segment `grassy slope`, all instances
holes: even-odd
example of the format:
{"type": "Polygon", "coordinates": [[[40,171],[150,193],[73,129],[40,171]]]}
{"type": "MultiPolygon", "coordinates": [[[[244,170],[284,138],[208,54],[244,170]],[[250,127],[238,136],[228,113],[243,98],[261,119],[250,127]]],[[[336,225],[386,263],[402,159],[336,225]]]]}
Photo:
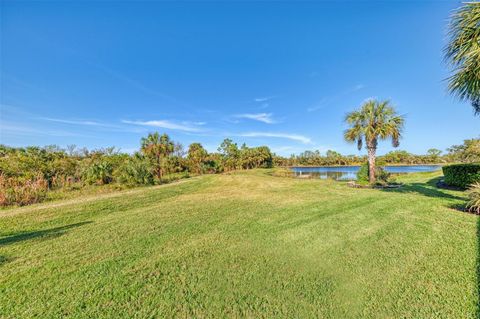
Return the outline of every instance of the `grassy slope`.
{"type": "Polygon", "coordinates": [[[298,180],[271,176],[261,171],[193,178],[174,184],[0,211],[0,317],[13,318],[38,316],[42,317],[113,318],[150,317],[216,317],[223,316],[356,318],[360,317],[473,318],[477,316],[477,217],[448,208],[461,202],[462,193],[438,190],[425,182],[435,174],[420,174],[403,177],[410,183],[399,192],[348,188],[344,183],[316,180],[298,180]]]}

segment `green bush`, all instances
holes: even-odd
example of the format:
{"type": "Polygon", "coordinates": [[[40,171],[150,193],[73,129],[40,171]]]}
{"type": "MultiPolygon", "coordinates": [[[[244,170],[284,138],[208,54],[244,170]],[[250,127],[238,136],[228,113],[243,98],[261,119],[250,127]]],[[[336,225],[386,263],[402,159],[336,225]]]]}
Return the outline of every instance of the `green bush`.
{"type": "Polygon", "coordinates": [[[480,215],[480,183],[474,183],[470,188],[468,192],[469,201],[467,203],[467,209],[471,212],[480,215]]]}
{"type": "Polygon", "coordinates": [[[444,181],[447,185],[453,186],[465,189],[476,182],[480,182],[480,163],[475,164],[458,164],[445,166],[443,167],[444,181]]]}
{"type": "Polygon", "coordinates": [[[154,184],[154,178],[153,169],[148,159],[143,156],[139,154],[135,154],[135,155],[127,160],[120,168],[120,175],[118,181],[123,184],[132,185],[150,185],[154,184]]]}
{"type": "Polygon", "coordinates": [[[101,161],[99,162],[95,162],[91,164],[86,170],[84,174],[85,181],[89,184],[94,184],[101,185],[108,184],[113,181],[113,165],[106,161],[101,161]]]}
{"type": "MultiPolygon", "coordinates": [[[[365,184],[369,183],[369,165],[367,161],[366,163],[362,164],[362,165],[357,173],[357,181],[361,183],[365,184]]],[[[390,177],[390,173],[389,173],[381,167],[378,165],[375,169],[376,183],[384,184],[387,183],[390,177]]]]}
{"type": "Polygon", "coordinates": [[[357,181],[359,182],[368,183],[369,181],[369,168],[368,163],[363,163],[365,164],[362,164],[358,172],[357,173],[357,181]]]}
{"type": "Polygon", "coordinates": [[[221,160],[209,159],[205,161],[202,166],[202,170],[204,173],[208,173],[212,174],[224,172],[222,171],[224,170],[221,160]]]}

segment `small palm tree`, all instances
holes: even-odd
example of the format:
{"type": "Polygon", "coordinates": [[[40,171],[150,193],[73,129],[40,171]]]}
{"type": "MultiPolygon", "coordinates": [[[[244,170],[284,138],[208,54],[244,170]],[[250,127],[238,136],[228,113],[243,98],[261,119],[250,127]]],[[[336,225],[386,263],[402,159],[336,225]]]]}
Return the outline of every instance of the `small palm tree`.
{"type": "Polygon", "coordinates": [[[475,114],[480,115],[480,2],[468,2],[452,14],[449,33],[450,37],[450,41],[445,50],[445,59],[449,62],[453,69],[454,73],[449,79],[449,91],[463,100],[467,100],[471,101],[475,114]]]}
{"type": "Polygon", "coordinates": [[[370,183],[375,183],[375,165],[377,144],[379,140],[385,140],[391,138],[393,147],[398,147],[404,123],[404,118],[396,113],[395,109],[391,105],[389,101],[384,101],[368,100],[363,104],[359,110],[348,113],[345,118],[345,122],[351,127],[344,132],[344,137],[346,141],[357,144],[359,151],[365,142],[368,154],[369,170],[369,179],[370,183]]]}
{"type": "Polygon", "coordinates": [[[148,134],[148,136],[141,139],[141,151],[148,157],[152,160],[154,166],[154,170],[157,177],[161,180],[163,173],[163,168],[165,165],[164,161],[168,156],[174,152],[174,144],[166,133],[161,135],[157,132],[148,134]]]}

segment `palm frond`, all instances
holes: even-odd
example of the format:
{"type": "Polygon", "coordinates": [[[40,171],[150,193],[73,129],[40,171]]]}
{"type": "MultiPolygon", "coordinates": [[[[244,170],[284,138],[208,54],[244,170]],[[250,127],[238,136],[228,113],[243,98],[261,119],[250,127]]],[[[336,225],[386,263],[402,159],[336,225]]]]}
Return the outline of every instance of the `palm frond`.
{"type": "Polygon", "coordinates": [[[452,14],[449,31],[450,41],[444,50],[445,59],[452,67],[453,71],[453,75],[448,78],[448,88],[450,92],[461,100],[470,100],[476,114],[480,114],[479,110],[480,90],[480,2],[470,2],[465,4],[452,14]]]}
{"type": "Polygon", "coordinates": [[[346,115],[345,120],[350,126],[344,133],[345,140],[351,143],[357,142],[357,146],[360,150],[363,145],[364,140],[368,147],[376,147],[377,140],[391,139],[393,147],[398,147],[402,134],[404,123],[404,118],[398,114],[389,100],[380,101],[372,100],[366,100],[359,110],[351,112],[346,115]]]}

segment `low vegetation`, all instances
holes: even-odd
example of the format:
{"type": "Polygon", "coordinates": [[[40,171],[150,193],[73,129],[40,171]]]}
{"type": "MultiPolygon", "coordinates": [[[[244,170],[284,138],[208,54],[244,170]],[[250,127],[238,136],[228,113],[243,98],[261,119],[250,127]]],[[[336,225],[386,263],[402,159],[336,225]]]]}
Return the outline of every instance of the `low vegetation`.
{"type": "MultiPolygon", "coordinates": [[[[382,186],[387,185],[390,179],[391,175],[390,173],[389,173],[384,169],[380,166],[376,166],[375,169],[376,182],[375,183],[382,186]]],[[[365,185],[370,183],[370,179],[369,177],[370,171],[368,163],[364,163],[360,168],[358,172],[357,173],[357,182],[358,182],[365,185]]]]}
{"type": "Polygon", "coordinates": [[[41,176],[34,178],[25,180],[12,178],[6,178],[2,175],[0,175],[0,205],[4,206],[13,204],[24,205],[43,201],[47,195],[48,187],[47,181],[41,176]]]}
{"type": "Polygon", "coordinates": [[[81,318],[184,317],[326,318],[476,318],[478,301],[477,264],[477,217],[451,208],[464,202],[463,192],[436,189],[434,185],[440,173],[410,174],[401,177],[406,186],[393,190],[353,189],[344,183],[327,180],[303,180],[271,176],[272,170],[253,170],[195,177],[172,184],[126,190],[102,195],[88,195],[81,198],[3,210],[0,215],[0,313],[5,318],[47,318],[70,317],[81,318]]]}
{"type": "MultiPolygon", "coordinates": [[[[0,206],[25,205],[52,199],[71,197],[70,193],[88,193],[119,189],[136,186],[162,184],[196,175],[226,172],[242,169],[299,166],[348,165],[363,165],[367,160],[365,156],[346,155],[330,150],[323,155],[318,151],[306,151],[298,155],[287,158],[272,154],[268,147],[248,147],[244,144],[240,147],[230,139],[225,139],[219,147],[218,152],[210,153],[199,143],[192,143],[185,152],[182,145],[170,140],[170,137],[153,133],[143,140],[141,150],[133,154],[125,154],[113,148],[95,150],[79,149],[73,146],[63,149],[56,146],[15,148],[0,145],[0,206]]],[[[400,164],[418,164],[480,161],[480,139],[467,140],[461,145],[453,145],[444,156],[439,150],[432,149],[425,155],[416,155],[403,151],[394,151],[378,157],[378,162],[385,165],[400,164]]]]}
{"type": "Polygon", "coordinates": [[[168,135],[164,134],[153,133],[142,139],[140,151],[133,154],[122,153],[112,148],[89,151],[85,149],[79,150],[74,147],[70,147],[66,150],[53,146],[42,148],[37,147],[15,148],[0,145],[0,206],[17,205],[25,205],[40,202],[48,198],[52,191],[67,191],[91,185],[103,186],[113,184],[129,187],[133,186],[162,184],[194,175],[209,173],[216,173],[240,169],[267,168],[272,166],[272,155],[268,147],[248,147],[244,144],[240,148],[230,140],[226,139],[219,148],[219,152],[209,154],[200,143],[192,143],[185,154],[181,145],[172,141],[168,135]]]}
{"type": "Polygon", "coordinates": [[[469,187],[475,183],[480,182],[480,164],[457,164],[453,165],[443,166],[444,182],[448,185],[458,187],[464,189],[469,187]]]}
{"type": "Polygon", "coordinates": [[[480,182],[476,182],[470,186],[470,188],[468,192],[468,197],[469,199],[466,206],[467,210],[478,215],[480,215],[480,182]]]}

